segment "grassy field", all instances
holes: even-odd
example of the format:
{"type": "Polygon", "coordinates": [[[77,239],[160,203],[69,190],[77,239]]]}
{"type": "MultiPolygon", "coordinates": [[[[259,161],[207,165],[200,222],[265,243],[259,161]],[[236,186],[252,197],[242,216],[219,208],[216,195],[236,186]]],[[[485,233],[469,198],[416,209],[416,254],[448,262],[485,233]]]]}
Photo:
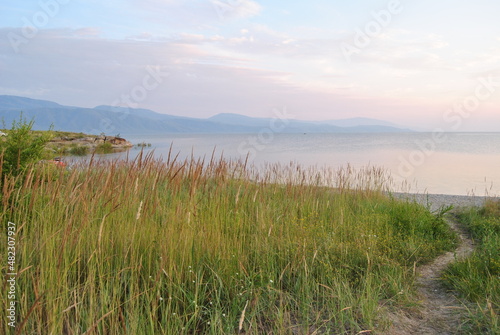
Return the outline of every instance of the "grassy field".
{"type": "MultiPolygon", "coordinates": [[[[414,267],[455,246],[456,239],[442,219],[416,204],[398,201],[384,194],[384,173],[376,169],[354,170],[306,170],[294,165],[268,166],[263,172],[247,167],[245,163],[225,160],[198,161],[154,160],[149,156],[130,162],[89,163],[67,170],[45,165],[29,171],[20,179],[6,179],[2,185],[0,216],[4,228],[9,220],[16,224],[17,332],[23,334],[297,334],[315,333],[356,334],[364,331],[382,334],[389,324],[384,312],[393,309],[415,307],[414,267]]],[[[1,322],[1,333],[15,333],[5,322],[1,322]]],[[[1,246],[8,245],[5,233],[0,235],[1,246]]],[[[7,289],[0,291],[1,301],[7,301],[7,289]]],[[[6,308],[1,308],[0,319],[7,320],[6,308]]],[[[1,271],[7,272],[5,261],[1,271]]]]}
{"type": "Polygon", "coordinates": [[[476,244],[476,250],[470,257],[462,261],[456,262],[449,267],[444,277],[447,284],[477,306],[470,308],[471,319],[470,324],[473,333],[490,334],[500,334],[500,320],[499,316],[500,310],[500,201],[488,201],[484,208],[471,208],[462,210],[457,214],[460,221],[464,223],[470,232],[476,244]]]}

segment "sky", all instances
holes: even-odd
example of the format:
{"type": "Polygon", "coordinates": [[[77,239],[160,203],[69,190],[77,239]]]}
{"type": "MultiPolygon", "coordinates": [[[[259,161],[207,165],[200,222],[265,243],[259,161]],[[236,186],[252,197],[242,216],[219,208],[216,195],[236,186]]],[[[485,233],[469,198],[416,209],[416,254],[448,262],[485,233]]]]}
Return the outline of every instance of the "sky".
{"type": "Polygon", "coordinates": [[[453,131],[500,131],[500,2],[496,0],[349,0],[270,1],[240,0],[3,0],[0,5],[0,93],[54,101],[66,105],[93,107],[100,105],[115,105],[149,109],[172,115],[206,118],[219,113],[236,113],[258,117],[272,117],[276,110],[286,110],[291,118],[306,120],[327,120],[360,117],[376,118],[419,129],[453,131]]]}

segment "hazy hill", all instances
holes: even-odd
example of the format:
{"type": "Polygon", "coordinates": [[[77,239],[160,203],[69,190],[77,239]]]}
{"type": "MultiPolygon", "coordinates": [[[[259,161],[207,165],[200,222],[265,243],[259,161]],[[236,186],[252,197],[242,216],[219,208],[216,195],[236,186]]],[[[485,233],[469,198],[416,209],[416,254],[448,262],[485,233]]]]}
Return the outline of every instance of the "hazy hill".
{"type": "MultiPolygon", "coordinates": [[[[336,132],[344,133],[349,132],[408,132],[412,130],[406,129],[387,121],[368,118],[350,118],[348,119],[317,121],[289,120],[286,132],[336,132]]],[[[269,127],[271,119],[265,118],[255,118],[233,113],[221,113],[209,118],[209,120],[218,122],[223,124],[236,125],[244,124],[259,127],[269,127]]]]}
{"type": "MultiPolygon", "coordinates": [[[[0,95],[0,117],[8,129],[13,120],[18,119],[21,112],[28,120],[35,119],[35,130],[47,130],[52,125],[57,130],[98,134],[103,133],[110,135],[119,134],[162,133],[257,133],[263,129],[268,128],[273,124],[271,118],[255,118],[237,114],[227,113],[219,114],[207,119],[192,118],[163,114],[150,110],[108,106],[103,105],[92,108],[86,108],[61,105],[51,101],[39,100],[16,96],[0,95]]],[[[367,132],[402,132],[410,130],[399,128],[388,122],[379,120],[359,118],[341,120],[332,120],[321,122],[317,122],[294,120],[288,120],[282,132],[291,133],[344,133],[367,132]]]]}
{"type": "Polygon", "coordinates": [[[337,126],[344,127],[370,126],[384,126],[391,127],[400,128],[400,126],[391,122],[375,119],[370,118],[356,117],[357,118],[352,118],[336,120],[330,120],[324,121],[325,123],[337,126]]]}
{"type": "Polygon", "coordinates": [[[42,108],[46,107],[47,108],[58,108],[62,106],[57,103],[50,101],[42,100],[38,100],[24,97],[14,96],[0,95],[0,110],[9,109],[23,109],[42,108]]]}

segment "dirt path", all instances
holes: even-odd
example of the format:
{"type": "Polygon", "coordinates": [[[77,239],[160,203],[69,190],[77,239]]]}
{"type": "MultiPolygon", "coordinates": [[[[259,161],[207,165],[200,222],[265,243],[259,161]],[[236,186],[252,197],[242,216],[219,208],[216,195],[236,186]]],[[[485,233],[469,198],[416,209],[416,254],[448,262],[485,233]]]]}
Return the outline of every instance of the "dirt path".
{"type": "Polygon", "coordinates": [[[446,219],[451,228],[459,234],[460,238],[460,243],[458,247],[455,251],[449,252],[439,257],[429,264],[421,267],[417,270],[418,274],[417,283],[421,306],[417,313],[408,315],[401,312],[391,316],[393,325],[387,333],[391,335],[430,334],[438,334],[442,335],[449,334],[457,334],[462,318],[465,314],[466,310],[462,304],[440,283],[439,278],[446,267],[456,258],[462,258],[467,256],[473,251],[473,242],[468,237],[466,233],[451,219],[446,219]]]}

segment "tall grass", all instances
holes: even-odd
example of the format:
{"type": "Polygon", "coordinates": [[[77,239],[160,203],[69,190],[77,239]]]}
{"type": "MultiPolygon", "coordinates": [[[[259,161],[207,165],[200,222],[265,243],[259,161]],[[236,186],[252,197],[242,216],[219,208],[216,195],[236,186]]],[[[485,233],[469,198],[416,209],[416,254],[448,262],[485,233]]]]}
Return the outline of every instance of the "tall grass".
{"type": "MultiPolygon", "coordinates": [[[[411,304],[413,300],[414,267],[453,247],[455,239],[444,222],[419,205],[395,200],[383,194],[384,173],[374,168],[358,172],[350,168],[338,171],[302,169],[295,165],[282,166],[274,165],[258,171],[247,166],[245,162],[213,159],[207,162],[199,160],[178,161],[173,155],[162,161],[140,156],[135,161],[98,163],[91,161],[70,171],[38,168],[28,171],[21,186],[16,188],[16,179],[5,179],[2,190],[1,222],[13,221],[17,224],[18,333],[57,334],[290,334],[322,333],[353,334],[366,330],[382,331],[389,325],[383,316],[384,309],[411,304]]],[[[11,331],[4,321],[1,326],[4,332],[11,331]]],[[[0,317],[5,321],[6,311],[2,307],[0,317]]],[[[6,245],[5,234],[1,234],[1,244],[6,245]]],[[[6,301],[5,290],[1,290],[0,296],[6,301]]]]}
{"type": "Polygon", "coordinates": [[[485,334],[500,334],[500,207],[500,201],[488,201],[483,208],[469,208],[458,213],[459,220],[464,223],[469,230],[476,243],[476,248],[473,254],[465,260],[455,262],[448,268],[444,278],[449,285],[463,296],[477,304],[477,308],[471,309],[471,323],[473,331],[485,334]]]}

